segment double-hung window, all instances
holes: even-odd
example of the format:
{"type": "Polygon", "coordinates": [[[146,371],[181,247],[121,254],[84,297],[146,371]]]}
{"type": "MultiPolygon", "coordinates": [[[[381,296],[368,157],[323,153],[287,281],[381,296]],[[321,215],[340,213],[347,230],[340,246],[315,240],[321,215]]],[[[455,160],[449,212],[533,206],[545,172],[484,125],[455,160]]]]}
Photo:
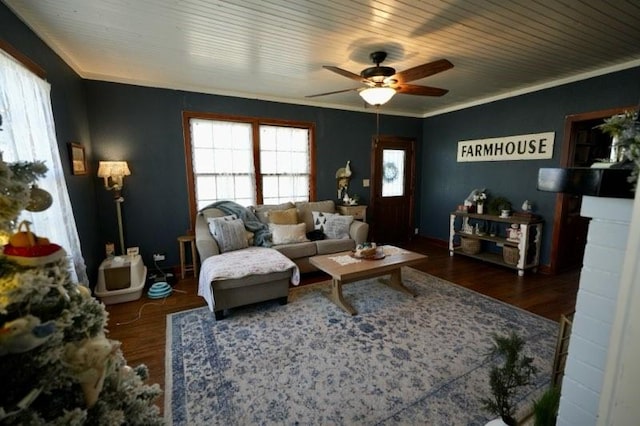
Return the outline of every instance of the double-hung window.
{"type": "Polygon", "coordinates": [[[241,117],[232,117],[198,113],[185,112],[183,116],[185,132],[185,148],[192,217],[199,210],[215,201],[230,200],[245,206],[260,204],[276,204],[288,201],[307,201],[315,198],[314,166],[314,127],[313,123],[256,119],[241,117]]]}

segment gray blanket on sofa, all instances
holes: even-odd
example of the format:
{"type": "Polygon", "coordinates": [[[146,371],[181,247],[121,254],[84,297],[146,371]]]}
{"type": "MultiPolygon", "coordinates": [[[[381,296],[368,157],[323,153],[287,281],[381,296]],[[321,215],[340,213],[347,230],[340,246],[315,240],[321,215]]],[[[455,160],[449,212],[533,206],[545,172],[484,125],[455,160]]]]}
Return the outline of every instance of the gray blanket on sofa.
{"type": "Polygon", "coordinates": [[[272,236],[267,225],[261,222],[251,210],[235,202],[226,200],[224,201],[218,201],[210,204],[201,209],[200,211],[211,208],[216,208],[229,215],[233,214],[242,220],[247,230],[254,233],[254,246],[271,247],[272,245],[272,236]]]}

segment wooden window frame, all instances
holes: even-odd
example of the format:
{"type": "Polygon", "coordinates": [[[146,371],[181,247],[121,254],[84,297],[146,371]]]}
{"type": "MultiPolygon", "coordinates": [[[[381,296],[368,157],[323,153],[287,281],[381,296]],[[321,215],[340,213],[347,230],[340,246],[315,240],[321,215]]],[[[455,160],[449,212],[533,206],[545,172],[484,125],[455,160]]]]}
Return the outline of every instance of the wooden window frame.
{"type": "Polygon", "coordinates": [[[42,79],[46,79],[47,75],[46,71],[40,66],[9,43],[2,39],[0,39],[0,49],[2,50],[24,66],[30,71],[42,79]]]}
{"type": "Polygon", "coordinates": [[[197,211],[197,204],[195,190],[195,178],[193,170],[190,119],[199,119],[248,123],[252,125],[253,155],[255,174],[256,204],[262,204],[263,199],[262,182],[262,176],[260,164],[260,150],[259,146],[261,125],[270,125],[274,126],[304,128],[309,130],[309,201],[316,201],[316,152],[315,123],[311,122],[273,119],[272,118],[252,117],[191,111],[183,111],[182,115],[183,125],[183,134],[188,197],[189,199],[190,231],[194,230],[197,211]]]}

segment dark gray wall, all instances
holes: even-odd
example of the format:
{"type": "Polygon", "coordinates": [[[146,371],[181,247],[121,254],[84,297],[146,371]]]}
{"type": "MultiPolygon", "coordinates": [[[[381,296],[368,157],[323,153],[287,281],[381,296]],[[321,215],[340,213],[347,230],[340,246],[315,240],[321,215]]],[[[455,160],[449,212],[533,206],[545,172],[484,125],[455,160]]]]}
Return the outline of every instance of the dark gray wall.
{"type": "MultiPolygon", "coordinates": [[[[125,179],[124,218],[127,246],[139,245],[148,265],[153,251],[168,252],[167,266],[178,264],[176,236],[184,234],[189,226],[181,116],[182,110],[187,110],[316,122],[317,136],[317,177],[318,199],[335,198],[335,170],[351,159],[354,173],[350,189],[368,203],[369,189],[362,187],[362,179],[370,176],[370,139],[375,133],[375,115],[127,85],[82,80],[4,5],[0,3],[0,36],[45,69],[52,87],[52,100],[58,142],[84,255],[93,281],[107,241],[117,242],[115,210],[110,194],[104,190],[95,175],[97,160],[124,159],[129,160],[133,175],[125,179]],[[86,148],[90,171],[88,176],[72,176],[68,162],[67,142],[81,142],[86,148]]],[[[532,200],[546,221],[542,257],[543,265],[548,262],[555,195],[535,190],[538,168],[558,165],[563,136],[564,116],[571,114],[636,104],[640,91],[640,69],[632,69],[422,120],[382,115],[379,133],[416,138],[418,148],[417,216],[421,235],[446,240],[448,236],[448,214],[475,187],[487,187],[491,194],[507,196],[518,208],[524,199],[532,200]],[[474,163],[456,163],[456,148],[459,140],[542,132],[556,132],[554,156],[551,160],[474,163]]]]}
{"type": "MultiPolygon", "coordinates": [[[[336,199],[335,171],[350,160],[353,173],[349,194],[358,194],[365,204],[369,198],[369,188],[362,188],[362,179],[369,178],[371,139],[376,132],[376,118],[374,114],[344,111],[162,89],[87,80],[86,85],[94,153],[96,160],[114,160],[123,159],[129,161],[132,176],[125,178],[123,213],[125,228],[125,238],[128,246],[139,246],[148,265],[152,265],[150,258],[155,251],[168,253],[166,265],[178,264],[178,245],[175,238],[186,233],[190,225],[189,216],[182,120],[183,110],[268,118],[314,122],[316,126],[317,199],[336,199]]],[[[420,142],[423,119],[380,115],[380,133],[411,137],[420,142]]],[[[107,191],[98,191],[99,209],[102,242],[117,241],[115,218],[115,208],[107,191]]]]}
{"type": "Polygon", "coordinates": [[[545,221],[541,262],[548,265],[556,194],[536,191],[538,168],[559,166],[563,141],[564,118],[568,115],[637,104],[640,93],[640,67],[541,91],[425,119],[423,137],[422,167],[419,220],[422,235],[444,240],[448,239],[449,213],[464,200],[472,189],[485,186],[490,194],[504,196],[512,202],[514,209],[519,209],[525,199],[533,201],[538,214],[542,215],[545,221]],[[457,141],[543,132],[555,131],[555,142],[553,159],[546,160],[456,163],[457,141]]]}
{"type": "Polygon", "coordinates": [[[67,185],[81,242],[82,250],[87,266],[90,279],[94,277],[104,252],[104,247],[99,245],[97,217],[97,208],[95,200],[95,172],[92,160],[92,147],[89,135],[89,125],[86,112],[84,82],[76,73],[3,4],[0,3],[0,37],[40,66],[48,73],[46,79],[51,85],[51,98],[57,139],[67,185]],[[75,176],[71,174],[67,145],[70,141],[85,145],[91,173],[85,176],[75,176]]]}

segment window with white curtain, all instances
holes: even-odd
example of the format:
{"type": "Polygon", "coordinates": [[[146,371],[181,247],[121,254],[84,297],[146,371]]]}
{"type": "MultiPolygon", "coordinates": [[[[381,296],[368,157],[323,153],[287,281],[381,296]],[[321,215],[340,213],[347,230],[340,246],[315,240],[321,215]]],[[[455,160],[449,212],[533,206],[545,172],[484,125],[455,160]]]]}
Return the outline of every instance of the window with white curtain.
{"type": "Polygon", "coordinates": [[[0,49],[0,112],[3,121],[0,136],[0,150],[5,162],[25,161],[29,162],[40,161],[44,162],[48,169],[46,176],[38,180],[37,185],[51,194],[54,200],[52,206],[42,212],[32,213],[25,210],[18,220],[29,220],[32,231],[63,247],[71,259],[70,266],[71,277],[76,282],[88,284],[85,263],[81,253],[80,243],[64,176],[55,131],[50,95],[51,86],[45,81],[38,77],[0,49]]]}
{"type": "Polygon", "coordinates": [[[250,123],[239,123],[198,119],[192,119],[191,124],[193,170],[195,175],[195,186],[198,209],[218,200],[232,200],[247,207],[255,202],[255,194],[254,187],[255,177],[253,159],[252,130],[250,123]]]}
{"type": "Polygon", "coordinates": [[[263,204],[278,204],[288,201],[309,201],[309,180],[310,176],[309,157],[309,133],[308,129],[289,127],[281,127],[269,125],[260,125],[260,152],[263,204]]]}
{"type": "Polygon", "coordinates": [[[307,201],[315,190],[312,186],[311,169],[312,160],[313,134],[311,127],[304,123],[289,123],[283,125],[261,122],[257,120],[241,120],[188,117],[189,132],[186,145],[191,147],[190,155],[193,175],[193,192],[197,211],[216,201],[231,200],[245,206],[260,204],[276,204],[288,201],[307,201]]]}

